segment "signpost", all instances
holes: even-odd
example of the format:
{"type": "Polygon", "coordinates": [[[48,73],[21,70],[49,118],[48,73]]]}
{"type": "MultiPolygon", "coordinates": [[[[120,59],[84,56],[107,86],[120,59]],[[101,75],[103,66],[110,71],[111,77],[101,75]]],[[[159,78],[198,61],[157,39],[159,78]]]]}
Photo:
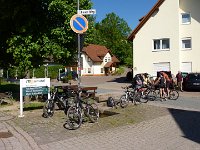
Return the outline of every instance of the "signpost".
{"type": "Polygon", "coordinates": [[[70,25],[72,30],[78,34],[78,85],[79,99],[81,95],[80,94],[80,84],[81,80],[80,82],[81,70],[81,60],[80,43],[80,34],[82,34],[87,31],[88,27],[88,23],[87,19],[82,15],[85,15],[96,14],[96,10],[95,9],[87,10],[79,10],[79,0],[77,0],[77,14],[73,15],[71,19],[70,20],[70,25]]]}
{"type": "Polygon", "coordinates": [[[23,96],[37,95],[42,94],[48,94],[48,98],[50,98],[50,78],[37,78],[33,79],[20,79],[20,113],[19,117],[23,117],[24,116],[23,113],[23,96]]]}

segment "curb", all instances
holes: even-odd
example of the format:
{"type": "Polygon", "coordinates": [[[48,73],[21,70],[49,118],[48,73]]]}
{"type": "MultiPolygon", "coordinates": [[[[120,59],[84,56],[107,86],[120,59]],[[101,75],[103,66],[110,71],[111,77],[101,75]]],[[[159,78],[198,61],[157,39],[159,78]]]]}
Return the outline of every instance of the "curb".
{"type": "Polygon", "coordinates": [[[4,122],[4,124],[6,127],[13,135],[19,142],[22,148],[26,149],[27,150],[40,150],[40,149],[37,144],[31,136],[19,127],[15,125],[12,121],[6,121],[8,122],[4,122]]]}

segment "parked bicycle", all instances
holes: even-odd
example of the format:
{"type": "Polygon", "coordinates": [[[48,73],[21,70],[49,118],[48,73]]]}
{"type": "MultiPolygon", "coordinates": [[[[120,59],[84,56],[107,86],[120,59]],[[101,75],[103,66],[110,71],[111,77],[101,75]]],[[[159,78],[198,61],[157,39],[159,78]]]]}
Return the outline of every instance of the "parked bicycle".
{"type": "MultiPolygon", "coordinates": [[[[179,97],[179,91],[173,88],[170,88],[169,91],[169,95],[166,94],[167,99],[172,100],[177,100],[179,97]]],[[[162,98],[160,96],[160,91],[158,87],[155,91],[156,95],[156,99],[162,98]]],[[[167,93],[166,89],[165,88],[165,93],[167,93]]]]}
{"type": "Polygon", "coordinates": [[[134,88],[129,88],[127,85],[126,87],[122,87],[125,91],[124,90],[125,94],[123,94],[120,98],[120,106],[123,108],[127,107],[129,102],[131,101],[133,103],[134,101],[135,106],[138,102],[139,104],[142,103],[141,98],[140,100],[141,96],[139,93],[139,91],[138,91],[134,88]]]}
{"type": "Polygon", "coordinates": [[[46,100],[45,104],[43,108],[43,115],[41,115],[45,118],[51,117],[53,116],[55,109],[56,104],[60,109],[64,110],[64,113],[67,114],[67,111],[70,106],[74,103],[75,95],[75,94],[74,90],[70,89],[69,88],[67,92],[59,92],[59,87],[54,87],[54,88],[51,92],[51,98],[46,100]]]}
{"type": "Polygon", "coordinates": [[[131,100],[132,104],[134,102],[135,105],[139,103],[139,104],[143,103],[147,103],[150,100],[155,100],[156,98],[156,93],[153,87],[154,86],[146,86],[148,87],[143,88],[145,87],[138,88],[140,89],[126,87],[122,87],[124,90],[125,88],[125,94],[123,94],[120,98],[120,104],[122,108],[126,107],[131,100]]]}
{"type": "MultiPolygon", "coordinates": [[[[90,94],[86,93],[85,92],[86,96],[84,97],[79,97],[79,91],[75,99],[75,105],[71,106],[68,110],[67,113],[67,120],[66,122],[69,127],[69,129],[73,129],[74,130],[79,128],[84,120],[84,119],[88,119],[87,118],[93,123],[97,122],[99,118],[99,111],[98,106],[94,103],[90,103],[90,94]]],[[[82,92],[83,91],[80,91],[80,95],[82,92]]]]}
{"type": "Polygon", "coordinates": [[[7,91],[9,92],[1,93],[0,94],[0,105],[4,103],[4,102],[7,103],[13,104],[13,96],[11,91],[7,91]]]}

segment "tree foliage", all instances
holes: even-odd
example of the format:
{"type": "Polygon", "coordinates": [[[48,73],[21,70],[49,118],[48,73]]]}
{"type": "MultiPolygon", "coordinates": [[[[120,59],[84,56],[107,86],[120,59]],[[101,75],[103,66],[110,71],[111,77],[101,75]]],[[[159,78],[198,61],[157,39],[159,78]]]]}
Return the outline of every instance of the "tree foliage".
{"type": "MultiPolygon", "coordinates": [[[[74,60],[76,56],[76,34],[71,30],[70,25],[70,20],[73,15],[76,14],[77,8],[77,0],[1,0],[0,7],[0,38],[1,42],[0,49],[4,56],[1,56],[0,66],[6,65],[4,67],[12,65],[13,66],[17,66],[25,71],[37,67],[50,58],[57,62],[64,64],[68,64],[74,60]],[[5,61],[8,57],[11,61],[5,61]],[[9,62],[6,64],[2,62],[9,62]]],[[[80,0],[80,9],[87,9],[91,8],[92,3],[88,0],[80,0]]]]}
{"type": "Polygon", "coordinates": [[[93,31],[93,35],[89,35],[92,36],[93,36],[93,41],[91,41],[92,43],[97,44],[103,45],[110,49],[112,52],[114,54],[119,58],[122,64],[132,65],[132,43],[128,41],[127,40],[128,35],[130,34],[131,30],[127,23],[121,18],[114,13],[111,13],[107,14],[105,19],[104,19],[100,22],[95,24],[95,30],[93,31]]]}
{"type": "MultiPolygon", "coordinates": [[[[8,68],[15,65],[20,71],[27,73],[27,71],[42,65],[46,61],[53,59],[56,62],[64,65],[68,65],[71,63],[76,61],[77,57],[77,34],[72,31],[70,25],[70,20],[73,15],[77,13],[77,0],[0,0],[0,49],[1,53],[0,58],[0,68],[8,68]]],[[[110,49],[120,60],[122,64],[132,64],[132,53],[131,44],[126,39],[131,30],[125,21],[113,13],[107,14],[106,18],[101,21],[96,23],[94,16],[86,16],[89,23],[89,27],[86,33],[82,36],[85,40],[85,44],[90,44],[90,43],[103,45],[110,49]]],[[[80,0],[80,9],[90,9],[92,6],[91,0],[80,0]]]]}

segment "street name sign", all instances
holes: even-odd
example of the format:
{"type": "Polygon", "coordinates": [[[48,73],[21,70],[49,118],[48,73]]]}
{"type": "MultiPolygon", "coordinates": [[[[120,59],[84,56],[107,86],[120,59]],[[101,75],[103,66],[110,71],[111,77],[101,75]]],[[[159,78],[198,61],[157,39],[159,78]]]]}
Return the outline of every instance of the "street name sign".
{"type": "Polygon", "coordinates": [[[96,9],[91,9],[89,10],[78,10],[78,14],[87,15],[91,15],[96,14],[96,9]]]}

